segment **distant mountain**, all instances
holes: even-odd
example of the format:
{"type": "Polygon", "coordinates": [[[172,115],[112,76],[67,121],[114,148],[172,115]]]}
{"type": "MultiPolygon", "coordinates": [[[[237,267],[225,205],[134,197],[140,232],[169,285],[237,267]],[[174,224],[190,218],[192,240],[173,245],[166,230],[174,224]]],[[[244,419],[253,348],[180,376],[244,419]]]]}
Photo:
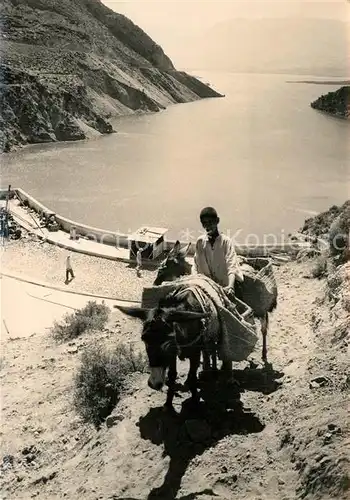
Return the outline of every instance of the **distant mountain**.
{"type": "Polygon", "coordinates": [[[217,25],[203,35],[192,40],[181,60],[183,67],[198,69],[241,72],[307,74],[325,76],[344,76],[350,69],[350,24],[336,20],[303,18],[280,18],[266,19],[231,19],[217,25]]]}

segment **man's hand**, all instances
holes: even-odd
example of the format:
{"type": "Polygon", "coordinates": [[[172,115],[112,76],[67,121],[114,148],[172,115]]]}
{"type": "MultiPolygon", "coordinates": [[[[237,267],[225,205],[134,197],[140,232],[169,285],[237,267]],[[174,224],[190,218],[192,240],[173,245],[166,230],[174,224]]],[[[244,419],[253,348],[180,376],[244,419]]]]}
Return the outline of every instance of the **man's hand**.
{"type": "Polygon", "coordinates": [[[230,295],[234,295],[235,292],[234,287],[229,285],[229,286],[224,287],[223,289],[226,294],[230,296],[230,295]]]}
{"type": "Polygon", "coordinates": [[[242,272],[238,273],[237,272],[236,277],[237,281],[241,283],[244,281],[244,276],[242,272]]]}

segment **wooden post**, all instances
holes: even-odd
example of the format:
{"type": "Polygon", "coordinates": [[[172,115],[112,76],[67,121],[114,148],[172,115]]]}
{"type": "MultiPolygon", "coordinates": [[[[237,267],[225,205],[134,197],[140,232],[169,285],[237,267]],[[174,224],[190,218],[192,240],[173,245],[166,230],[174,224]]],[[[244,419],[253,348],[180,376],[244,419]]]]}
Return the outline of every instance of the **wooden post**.
{"type": "Polygon", "coordinates": [[[11,185],[9,185],[8,188],[8,190],[6,198],[6,213],[8,210],[8,206],[10,193],[11,189],[11,185]]]}
{"type": "Polygon", "coordinates": [[[10,333],[6,324],[5,319],[3,319],[3,323],[4,325],[8,335],[10,335],[10,333]]]}
{"type": "Polygon", "coordinates": [[[4,239],[3,241],[9,236],[8,231],[8,207],[10,195],[11,187],[11,185],[8,186],[8,191],[6,197],[5,216],[3,230],[3,235],[4,239]]]}

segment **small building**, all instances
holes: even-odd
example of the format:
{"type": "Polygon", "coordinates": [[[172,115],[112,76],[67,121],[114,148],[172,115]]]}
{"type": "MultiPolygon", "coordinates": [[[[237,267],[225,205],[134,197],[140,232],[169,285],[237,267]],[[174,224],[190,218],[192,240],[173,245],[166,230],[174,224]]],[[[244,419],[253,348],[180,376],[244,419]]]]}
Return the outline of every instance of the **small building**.
{"type": "Polygon", "coordinates": [[[153,227],[142,227],[132,234],[128,236],[130,253],[130,260],[136,260],[136,254],[139,248],[143,248],[142,259],[153,260],[160,256],[163,252],[165,248],[164,243],[164,237],[168,230],[167,228],[153,227]]]}

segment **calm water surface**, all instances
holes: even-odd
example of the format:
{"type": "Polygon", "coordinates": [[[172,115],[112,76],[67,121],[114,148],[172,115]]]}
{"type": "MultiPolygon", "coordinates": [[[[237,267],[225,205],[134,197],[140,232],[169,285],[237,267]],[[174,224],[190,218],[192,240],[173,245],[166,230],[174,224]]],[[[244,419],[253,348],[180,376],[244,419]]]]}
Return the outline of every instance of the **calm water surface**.
{"type": "Polygon", "coordinates": [[[326,116],[310,108],[309,103],[320,95],[340,87],[334,86],[285,83],[295,77],[276,75],[200,74],[201,77],[227,96],[222,99],[211,99],[170,107],[161,113],[120,118],[114,124],[119,133],[82,142],[31,146],[17,152],[2,156],[1,186],[20,186],[49,207],[72,219],[106,229],[127,232],[144,225],[164,226],[171,229],[169,236],[195,239],[199,233],[198,213],[204,205],[214,205],[219,210],[222,231],[240,232],[238,241],[245,241],[250,232],[261,238],[265,232],[280,235],[298,228],[306,217],[350,198],[349,123],[326,116]]]}

